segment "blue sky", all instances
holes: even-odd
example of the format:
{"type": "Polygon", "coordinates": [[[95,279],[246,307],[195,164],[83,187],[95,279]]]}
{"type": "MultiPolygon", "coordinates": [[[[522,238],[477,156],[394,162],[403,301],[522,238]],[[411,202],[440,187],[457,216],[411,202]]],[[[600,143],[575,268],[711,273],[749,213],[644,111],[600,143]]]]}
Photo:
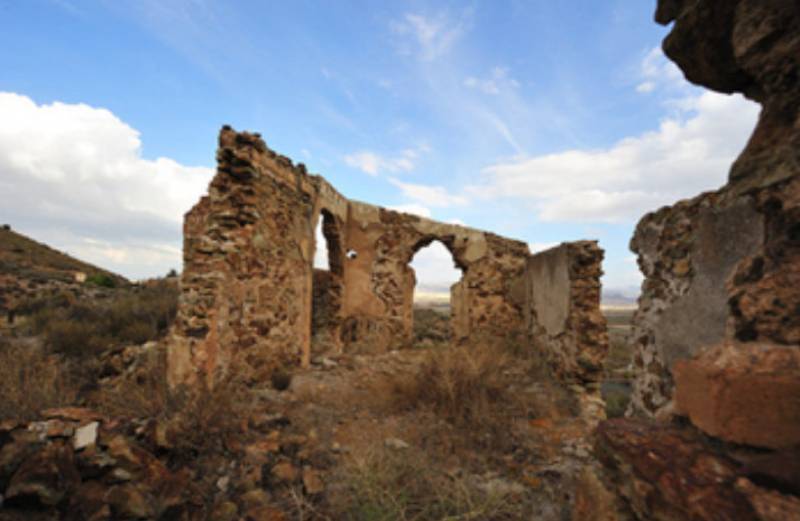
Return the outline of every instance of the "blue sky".
{"type": "MultiPolygon", "coordinates": [[[[93,1],[65,0],[0,1],[0,220],[41,240],[134,278],[159,275],[180,264],[180,217],[203,192],[212,172],[218,128],[223,124],[262,133],[269,146],[320,173],[348,197],[486,229],[542,247],[566,240],[599,239],[607,254],[605,286],[634,293],[640,279],[627,245],[636,221],[646,211],[721,185],[753,126],[758,107],[740,98],[717,95],[689,86],[658,49],[667,29],[653,23],[654,2],[627,0],[424,2],[289,2],[186,0],[93,1]]],[[[418,267],[418,278],[440,276],[449,261],[438,253],[418,267]]]]}

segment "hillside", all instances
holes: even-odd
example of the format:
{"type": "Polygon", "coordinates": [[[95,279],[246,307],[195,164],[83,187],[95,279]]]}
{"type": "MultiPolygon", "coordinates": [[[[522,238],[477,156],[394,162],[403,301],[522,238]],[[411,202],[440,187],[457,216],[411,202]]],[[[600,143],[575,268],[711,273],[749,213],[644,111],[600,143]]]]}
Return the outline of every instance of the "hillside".
{"type": "Polygon", "coordinates": [[[82,288],[86,286],[85,281],[89,281],[91,286],[122,287],[131,284],[128,280],[121,276],[79,260],[16,232],[3,225],[0,229],[0,315],[8,314],[10,319],[19,304],[31,299],[53,294],[65,289],[82,294],[82,288]]]}
{"type": "Polygon", "coordinates": [[[75,280],[75,273],[84,273],[88,277],[100,275],[111,278],[117,285],[129,283],[124,277],[79,260],[64,253],[16,232],[4,226],[0,230],[0,275],[10,275],[30,279],[59,280],[65,282],[71,282],[75,280]]]}

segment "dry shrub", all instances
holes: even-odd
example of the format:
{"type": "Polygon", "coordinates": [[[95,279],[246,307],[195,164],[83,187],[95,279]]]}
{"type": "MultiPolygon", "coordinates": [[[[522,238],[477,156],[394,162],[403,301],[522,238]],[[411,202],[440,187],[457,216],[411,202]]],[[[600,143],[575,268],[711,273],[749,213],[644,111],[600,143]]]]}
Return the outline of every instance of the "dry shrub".
{"type": "Polygon", "coordinates": [[[252,391],[243,381],[237,378],[230,377],[218,380],[212,388],[202,383],[192,388],[182,387],[172,392],[167,417],[173,431],[174,452],[182,457],[191,458],[201,455],[219,454],[228,452],[246,432],[248,420],[252,417],[256,407],[256,400],[252,391]]]}
{"type": "Polygon", "coordinates": [[[450,318],[448,314],[444,312],[429,308],[415,307],[413,310],[413,325],[414,341],[417,345],[426,341],[433,344],[441,344],[449,342],[451,334],[450,331],[450,318]]]}
{"type": "Polygon", "coordinates": [[[396,376],[390,384],[394,405],[402,409],[428,408],[440,417],[468,433],[474,435],[484,443],[501,444],[507,441],[514,418],[527,414],[527,404],[521,403],[518,393],[510,392],[508,372],[515,359],[505,351],[483,345],[469,348],[454,348],[433,352],[416,374],[396,376]]]}
{"type": "Polygon", "coordinates": [[[225,451],[227,443],[236,439],[246,430],[246,423],[254,411],[256,401],[250,388],[240,379],[233,377],[218,378],[213,386],[208,386],[202,378],[195,385],[170,388],[166,379],[166,352],[160,347],[148,350],[140,355],[136,368],[130,374],[103,385],[90,399],[91,406],[111,417],[141,418],[153,418],[166,425],[173,453],[176,458],[189,461],[200,454],[218,454],[225,451]]]}
{"type": "Polygon", "coordinates": [[[167,331],[177,312],[178,291],[176,285],[164,280],[140,287],[117,289],[104,298],[90,299],[79,299],[68,293],[62,293],[24,303],[19,310],[21,314],[30,316],[31,332],[43,336],[46,344],[52,351],[74,359],[82,359],[94,357],[111,347],[126,344],[139,344],[161,338],[167,331]]]}
{"type": "Polygon", "coordinates": [[[340,485],[329,499],[330,519],[340,519],[364,521],[459,520],[507,520],[524,518],[524,512],[530,508],[530,497],[511,497],[495,492],[486,492],[464,477],[452,475],[441,470],[422,453],[409,449],[398,451],[381,447],[353,457],[340,469],[335,481],[340,485]]]}
{"type": "Polygon", "coordinates": [[[5,419],[31,420],[36,418],[43,409],[75,404],[78,393],[78,383],[58,357],[48,354],[38,346],[27,343],[0,340],[0,418],[5,419]]]}
{"type": "Polygon", "coordinates": [[[166,376],[167,372],[166,351],[162,345],[145,350],[138,355],[135,365],[130,374],[126,374],[103,384],[89,398],[89,405],[108,416],[133,418],[158,417],[166,415],[171,408],[171,395],[166,376]]]}

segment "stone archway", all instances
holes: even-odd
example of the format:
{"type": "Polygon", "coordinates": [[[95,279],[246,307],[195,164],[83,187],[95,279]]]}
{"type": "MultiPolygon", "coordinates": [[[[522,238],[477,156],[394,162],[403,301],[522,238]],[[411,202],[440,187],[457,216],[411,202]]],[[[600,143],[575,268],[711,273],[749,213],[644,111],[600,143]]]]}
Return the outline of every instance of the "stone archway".
{"type": "Polygon", "coordinates": [[[411,342],[415,343],[426,340],[434,342],[447,342],[457,337],[455,333],[458,327],[462,307],[457,304],[467,269],[466,263],[460,261],[453,248],[454,238],[450,236],[426,236],[415,243],[411,249],[411,253],[405,265],[405,275],[404,300],[406,304],[404,311],[404,318],[407,333],[411,342]],[[445,287],[436,287],[437,292],[445,293],[446,297],[441,304],[422,303],[418,298],[417,289],[420,282],[419,276],[412,265],[420,253],[436,244],[440,245],[448,254],[449,259],[455,268],[460,271],[456,279],[445,287]],[[417,319],[427,321],[434,331],[424,331],[416,326],[417,319]],[[442,313],[446,315],[444,331],[439,331],[441,318],[436,316],[442,313]]]}

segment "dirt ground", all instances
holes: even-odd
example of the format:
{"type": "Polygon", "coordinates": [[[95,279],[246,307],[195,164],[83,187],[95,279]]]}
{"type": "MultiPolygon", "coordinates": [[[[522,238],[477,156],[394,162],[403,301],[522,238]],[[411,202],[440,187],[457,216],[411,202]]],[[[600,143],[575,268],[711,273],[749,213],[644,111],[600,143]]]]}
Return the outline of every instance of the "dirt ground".
{"type": "MultiPolygon", "coordinates": [[[[375,356],[341,355],[316,358],[311,368],[295,374],[289,389],[282,392],[266,390],[264,397],[286,415],[292,432],[308,440],[309,461],[317,468],[325,468],[326,494],[317,504],[293,505],[298,518],[321,518],[348,494],[347,486],[336,487],[352,477],[353,469],[363,469],[370,458],[391,459],[392,452],[405,461],[417,464],[420,472],[448,476],[515,506],[513,512],[462,519],[563,519],[567,513],[572,483],[580,470],[590,463],[590,444],[584,437],[588,427],[567,412],[572,408],[568,392],[520,364],[506,374],[512,390],[526,406],[515,412],[507,443],[497,444],[491,439],[480,439],[442,419],[426,407],[398,408],[392,402],[392,382],[415,374],[436,349],[464,349],[457,347],[403,350],[375,356]]],[[[375,519],[384,518],[365,516],[353,518],[375,519]]]]}

